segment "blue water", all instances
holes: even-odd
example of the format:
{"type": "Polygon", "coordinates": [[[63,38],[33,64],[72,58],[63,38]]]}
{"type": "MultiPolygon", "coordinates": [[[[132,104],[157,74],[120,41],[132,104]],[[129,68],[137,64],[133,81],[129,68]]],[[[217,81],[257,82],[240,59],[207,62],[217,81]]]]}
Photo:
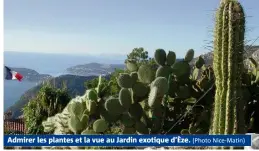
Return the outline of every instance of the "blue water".
{"type": "MultiPolygon", "coordinates": [[[[8,52],[4,51],[4,65],[11,67],[22,67],[32,69],[42,74],[49,74],[53,76],[58,76],[63,74],[67,74],[66,69],[72,66],[89,63],[96,62],[94,63],[116,64],[120,64],[124,62],[125,56],[116,55],[116,57],[108,56],[99,56],[81,55],[83,56],[75,55],[54,54],[34,53],[28,53],[8,52]]],[[[22,82],[15,81],[5,80],[4,85],[4,110],[5,110],[12,105],[18,100],[20,99],[21,95],[32,87],[36,86],[35,82],[22,81],[22,82]]]]}
{"type": "Polygon", "coordinates": [[[21,82],[10,80],[5,80],[4,83],[4,109],[6,112],[6,109],[15,103],[20,98],[22,94],[31,88],[35,86],[36,86],[36,82],[31,82],[25,81],[21,82]]]}
{"type": "Polygon", "coordinates": [[[93,62],[97,63],[112,64],[123,64],[126,57],[127,56],[123,56],[117,55],[116,57],[108,56],[104,56],[82,55],[75,55],[55,54],[33,53],[26,53],[10,52],[6,51],[5,53],[4,51],[4,61],[5,65],[13,67],[23,67],[33,69],[40,73],[45,74],[49,74],[53,76],[58,76],[62,74],[65,74],[66,72],[65,70],[69,67],[81,64],[91,63],[93,62]]]}

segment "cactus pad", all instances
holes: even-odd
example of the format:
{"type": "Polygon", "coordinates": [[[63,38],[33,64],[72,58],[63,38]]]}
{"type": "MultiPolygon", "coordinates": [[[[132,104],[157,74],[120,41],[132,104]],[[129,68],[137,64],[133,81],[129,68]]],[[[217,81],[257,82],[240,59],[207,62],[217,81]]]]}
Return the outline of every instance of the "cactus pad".
{"type": "Polygon", "coordinates": [[[175,94],[178,88],[177,89],[177,84],[175,80],[171,80],[169,86],[168,93],[171,98],[174,98],[175,96],[175,94]]]}
{"type": "Polygon", "coordinates": [[[117,82],[118,80],[118,85],[123,88],[131,88],[133,84],[133,83],[132,79],[130,75],[126,73],[121,73],[119,76],[117,82]]]}
{"type": "Polygon", "coordinates": [[[155,107],[160,105],[162,101],[162,97],[160,96],[159,98],[158,93],[158,88],[156,87],[152,87],[150,93],[149,92],[148,105],[151,107],[155,107]]]}
{"type": "Polygon", "coordinates": [[[68,125],[72,132],[74,132],[74,134],[82,133],[80,132],[82,131],[86,128],[87,124],[86,123],[82,124],[80,120],[77,116],[71,116],[69,120],[68,125]]]}
{"type": "Polygon", "coordinates": [[[136,72],[132,72],[130,75],[132,79],[133,84],[135,84],[137,82],[138,78],[138,73],[136,72]]]}
{"type": "Polygon", "coordinates": [[[159,88],[157,90],[159,91],[157,91],[159,96],[162,96],[167,93],[167,92],[169,88],[168,84],[168,80],[166,78],[162,77],[159,77],[155,79],[151,84],[151,90],[154,86],[155,87],[159,88]]]}
{"type": "Polygon", "coordinates": [[[77,116],[81,116],[83,113],[86,107],[85,105],[84,105],[80,102],[74,102],[70,104],[69,103],[68,110],[70,113],[71,114],[77,116]]]}
{"type": "Polygon", "coordinates": [[[187,51],[189,52],[186,53],[186,55],[184,59],[186,62],[190,62],[194,57],[194,51],[195,50],[191,49],[187,51]]]}
{"type": "Polygon", "coordinates": [[[156,73],[156,77],[163,77],[168,78],[172,71],[171,67],[169,66],[161,66],[157,69],[156,73]]]}
{"type": "Polygon", "coordinates": [[[140,104],[139,103],[135,103],[130,106],[132,107],[130,107],[128,112],[130,117],[136,120],[140,120],[142,116],[143,112],[143,110],[140,104]]]}
{"type": "Polygon", "coordinates": [[[198,59],[195,63],[196,68],[200,69],[205,63],[204,59],[203,59],[200,55],[198,59]]]}
{"type": "Polygon", "coordinates": [[[142,134],[149,134],[149,130],[148,129],[144,123],[139,121],[140,122],[137,122],[135,126],[137,133],[142,134]]]}
{"type": "Polygon", "coordinates": [[[171,51],[169,51],[167,55],[166,62],[168,66],[170,66],[174,64],[176,60],[176,56],[175,52],[171,51]]]}
{"type": "Polygon", "coordinates": [[[121,105],[122,106],[127,109],[128,108],[129,108],[132,102],[131,93],[129,90],[130,89],[122,88],[119,93],[119,101],[121,105]]]}
{"type": "Polygon", "coordinates": [[[157,64],[162,66],[166,64],[165,63],[167,59],[166,52],[162,49],[157,49],[155,52],[154,59],[155,57],[155,61],[157,64]]]}
{"type": "Polygon", "coordinates": [[[131,72],[137,71],[138,69],[138,65],[137,67],[136,61],[132,60],[127,60],[126,65],[127,69],[131,72]]]}
{"type": "Polygon", "coordinates": [[[191,124],[189,128],[189,133],[191,134],[195,134],[197,129],[193,126],[191,124]]]}
{"type": "Polygon", "coordinates": [[[109,113],[113,115],[117,115],[121,114],[124,110],[124,109],[121,105],[119,101],[119,99],[115,98],[109,98],[105,103],[105,108],[109,113]]]}
{"type": "Polygon", "coordinates": [[[152,65],[143,64],[145,65],[141,65],[138,71],[138,77],[141,82],[148,84],[152,82],[155,78],[155,74],[154,69],[150,66],[152,65]]]}
{"type": "Polygon", "coordinates": [[[135,124],[135,122],[133,118],[132,118],[127,114],[123,114],[120,119],[121,123],[126,127],[130,127],[135,124]]]}
{"type": "Polygon", "coordinates": [[[98,107],[96,102],[94,101],[89,100],[88,110],[90,114],[95,114],[97,110],[97,106],[98,107]]]}
{"type": "Polygon", "coordinates": [[[192,79],[195,80],[197,80],[199,77],[200,69],[199,68],[195,68],[193,71],[192,75],[192,79]]]}
{"type": "Polygon", "coordinates": [[[107,111],[105,109],[101,109],[100,112],[100,117],[106,121],[109,122],[114,122],[118,120],[119,116],[120,115],[115,115],[111,114],[107,111]]]}
{"type": "Polygon", "coordinates": [[[135,96],[142,98],[142,97],[146,96],[149,90],[148,87],[143,84],[144,83],[137,82],[133,87],[132,89],[135,96]]]}
{"type": "Polygon", "coordinates": [[[96,91],[92,89],[92,91],[91,89],[88,93],[88,99],[95,101],[97,101],[98,98],[97,93],[96,91]]]}
{"type": "Polygon", "coordinates": [[[106,131],[108,127],[108,126],[105,120],[103,119],[99,119],[95,121],[93,125],[93,130],[97,133],[101,133],[106,131]]]}
{"type": "Polygon", "coordinates": [[[191,71],[190,64],[189,66],[188,62],[184,61],[178,61],[180,62],[176,62],[172,67],[173,74],[174,74],[178,77],[184,76],[185,75],[189,75],[191,71]]]}

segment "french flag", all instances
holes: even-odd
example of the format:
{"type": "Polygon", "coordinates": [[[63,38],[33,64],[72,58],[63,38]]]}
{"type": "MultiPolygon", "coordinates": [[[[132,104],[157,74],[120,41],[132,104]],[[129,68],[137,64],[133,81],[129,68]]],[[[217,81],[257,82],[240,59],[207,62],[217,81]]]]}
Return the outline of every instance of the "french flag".
{"type": "Polygon", "coordinates": [[[7,80],[16,80],[21,81],[23,77],[20,73],[19,73],[10,69],[9,67],[5,66],[6,73],[5,78],[7,80]]]}

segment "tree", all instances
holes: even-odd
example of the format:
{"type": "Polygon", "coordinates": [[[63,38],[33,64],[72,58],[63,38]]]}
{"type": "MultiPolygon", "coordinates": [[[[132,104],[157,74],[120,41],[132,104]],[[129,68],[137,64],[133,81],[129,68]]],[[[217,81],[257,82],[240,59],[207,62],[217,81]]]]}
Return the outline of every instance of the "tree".
{"type": "Polygon", "coordinates": [[[127,59],[131,59],[136,61],[138,64],[141,63],[147,63],[149,61],[148,58],[148,52],[143,49],[145,48],[140,47],[138,48],[134,48],[131,53],[127,55],[127,59]]]}
{"type": "Polygon", "coordinates": [[[47,84],[42,87],[35,98],[29,101],[29,102],[23,109],[23,113],[25,121],[25,126],[28,134],[44,134],[42,123],[42,121],[47,119],[48,117],[53,116],[58,113],[62,112],[62,111],[71,99],[71,98],[68,94],[66,89],[58,89],[54,88],[48,84],[47,84]]]}
{"type": "Polygon", "coordinates": [[[127,56],[127,59],[125,61],[126,64],[128,60],[134,60],[138,66],[142,65],[143,64],[149,64],[154,67],[154,69],[155,71],[157,67],[158,67],[156,63],[155,62],[154,58],[148,56],[148,52],[143,49],[145,48],[140,47],[138,48],[134,48],[131,53],[130,52],[127,56]]]}

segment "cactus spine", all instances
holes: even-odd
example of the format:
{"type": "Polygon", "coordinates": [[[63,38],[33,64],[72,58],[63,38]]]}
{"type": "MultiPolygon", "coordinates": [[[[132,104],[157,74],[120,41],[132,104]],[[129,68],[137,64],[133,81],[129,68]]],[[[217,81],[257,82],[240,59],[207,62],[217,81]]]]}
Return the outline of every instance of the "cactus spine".
{"type": "Polygon", "coordinates": [[[241,5],[238,1],[234,0],[226,0],[222,1],[216,15],[216,19],[214,47],[214,59],[213,63],[216,80],[216,87],[215,102],[213,122],[210,134],[240,134],[244,133],[244,127],[245,129],[243,113],[241,108],[244,104],[241,94],[241,75],[243,67],[243,57],[244,43],[245,21],[245,17],[243,9],[241,5]]]}

